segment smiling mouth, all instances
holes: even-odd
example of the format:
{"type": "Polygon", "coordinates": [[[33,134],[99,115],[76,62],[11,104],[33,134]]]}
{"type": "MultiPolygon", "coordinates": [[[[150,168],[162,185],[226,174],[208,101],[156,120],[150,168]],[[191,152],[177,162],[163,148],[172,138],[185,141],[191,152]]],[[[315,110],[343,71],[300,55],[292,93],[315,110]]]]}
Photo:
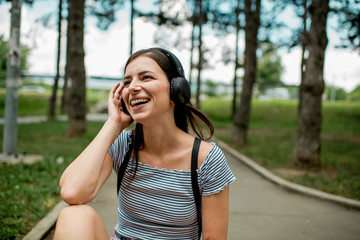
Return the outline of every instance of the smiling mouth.
{"type": "Polygon", "coordinates": [[[150,101],[149,99],[142,98],[140,99],[132,100],[130,103],[130,104],[132,107],[144,104],[150,101]]]}

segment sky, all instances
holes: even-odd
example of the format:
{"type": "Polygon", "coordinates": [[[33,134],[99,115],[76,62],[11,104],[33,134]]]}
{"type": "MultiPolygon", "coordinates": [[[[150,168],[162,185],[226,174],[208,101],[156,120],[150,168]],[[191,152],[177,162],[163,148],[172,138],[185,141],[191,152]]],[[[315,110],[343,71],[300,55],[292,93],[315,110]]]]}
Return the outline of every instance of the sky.
{"type": "MultiPolygon", "coordinates": [[[[87,76],[122,77],[123,67],[129,55],[129,17],[127,11],[123,10],[117,13],[117,21],[111,25],[108,31],[99,30],[96,26],[96,18],[86,17],[84,46],[85,52],[85,64],[87,76]]],[[[36,0],[32,8],[23,5],[22,11],[21,34],[21,43],[27,45],[32,48],[29,58],[29,74],[35,74],[54,75],[56,70],[57,32],[56,21],[57,1],[36,0]],[[53,12],[52,26],[45,28],[35,20],[49,12],[53,12]]],[[[360,54],[349,49],[335,49],[334,46],[339,40],[334,29],[329,26],[328,31],[329,42],[325,57],[324,74],[325,84],[343,88],[348,92],[352,91],[356,86],[360,85],[360,54]]],[[[211,51],[205,56],[212,67],[203,71],[202,75],[203,79],[209,79],[214,81],[230,83],[234,77],[233,64],[225,65],[221,63],[222,46],[233,46],[235,39],[235,34],[217,38],[205,32],[204,43],[211,51]]],[[[167,34],[169,39],[175,40],[178,36],[164,27],[161,31],[149,22],[139,18],[135,20],[134,50],[158,46],[167,48],[166,44],[160,45],[155,45],[153,40],[155,34],[167,34]]],[[[285,84],[300,85],[300,61],[301,51],[298,47],[290,51],[284,50],[279,51],[284,69],[282,80],[285,84]]],[[[10,31],[10,3],[4,1],[0,6],[0,33],[8,40],[10,31]]],[[[189,74],[190,42],[186,42],[183,50],[169,48],[182,62],[187,77],[189,74]]],[[[181,27],[181,36],[190,39],[191,31],[191,25],[185,25],[181,27]]],[[[65,62],[64,58],[66,39],[62,41],[62,56],[60,68],[64,68],[65,62]]],[[[240,39],[239,50],[244,52],[244,42],[240,39]]],[[[290,14],[285,21],[290,22],[294,19],[290,14]]],[[[63,37],[66,32],[65,24],[63,24],[63,37]]],[[[152,7],[141,4],[142,8],[152,7]]],[[[196,72],[193,72],[193,80],[196,76],[196,72]]]]}

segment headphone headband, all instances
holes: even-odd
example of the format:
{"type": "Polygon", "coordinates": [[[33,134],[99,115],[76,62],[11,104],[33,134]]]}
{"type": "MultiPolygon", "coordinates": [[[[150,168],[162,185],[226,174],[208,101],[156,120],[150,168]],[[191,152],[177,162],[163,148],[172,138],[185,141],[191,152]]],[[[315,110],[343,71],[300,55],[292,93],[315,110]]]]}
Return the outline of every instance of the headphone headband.
{"type": "Polygon", "coordinates": [[[161,48],[153,48],[157,50],[158,50],[168,57],[172,62],[175,66],[177,70],[178,75],[181,77],[185,78],[184,71],[182,65],[180,61],[173,53],[168,50],[161,48]]]}

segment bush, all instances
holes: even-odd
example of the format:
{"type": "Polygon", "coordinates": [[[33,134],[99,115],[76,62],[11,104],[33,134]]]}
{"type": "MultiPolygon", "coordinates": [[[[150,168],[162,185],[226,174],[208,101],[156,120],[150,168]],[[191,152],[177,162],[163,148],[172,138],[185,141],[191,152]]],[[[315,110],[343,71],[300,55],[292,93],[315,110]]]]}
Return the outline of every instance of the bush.
{"type": "Polygon", "coordinates": [[[351,101],[360,101],[360,85],[358,86],[350,93],[349,92],[348,99],[351,101]]]}

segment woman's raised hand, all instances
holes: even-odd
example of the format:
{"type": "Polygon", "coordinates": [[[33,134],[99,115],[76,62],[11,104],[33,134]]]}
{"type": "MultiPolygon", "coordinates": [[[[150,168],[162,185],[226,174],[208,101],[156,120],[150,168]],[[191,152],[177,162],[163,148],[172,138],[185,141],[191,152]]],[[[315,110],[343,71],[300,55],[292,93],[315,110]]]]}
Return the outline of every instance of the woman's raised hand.
{"type": "Polygon", "coordinates": [[[109,94],[108,105],[108,109],[109,119],[120,123],[125,123],[127,126],[130,125],[133,120],[129,114],[125,113],[122,107],[121,100],[122,92],[124,88],[124,85],[120,85],[120,83],[117,83],[111,90],[109,94]]]}

